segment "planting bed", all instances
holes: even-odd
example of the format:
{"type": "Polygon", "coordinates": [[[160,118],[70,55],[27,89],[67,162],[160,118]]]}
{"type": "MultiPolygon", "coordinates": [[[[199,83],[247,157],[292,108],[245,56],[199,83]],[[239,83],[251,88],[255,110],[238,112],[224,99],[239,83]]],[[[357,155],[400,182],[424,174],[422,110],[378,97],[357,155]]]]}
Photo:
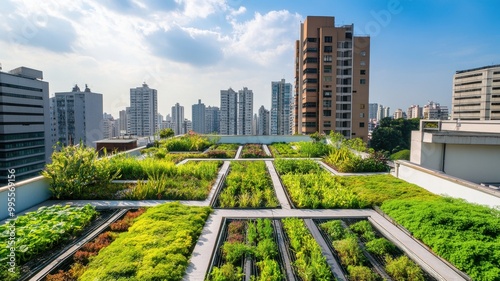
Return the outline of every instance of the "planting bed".
{"type": "Polygon", "coordinates": [[[268,172],[264,161],[232,161],[230,165],[230,170],[226,178],[223,186],[216,199],[216,206],[222,208],[275,208],[280,205],[274,191],[273,184],[268,172]]]}
{"type": "Polygon", "coordinates": [[[391,242],[385,238],[377,231],[372,227],[368,220],[364,219],[343,219],[327,220],[319,219],[314,221],[321,231],[322,236],[328,243],[332,252],[345,273],[349,280],[406,280],[410,281],[421,280],[437,280],[424,271],[391,242]]]}
{"type": "Polygon", "coordinates": [[[239,147],[239,144],[219,144],[212,146],[206,153],[209,159],[210,158],[235,158],[237,151],[239,147]]]}
{"type": "Polygon", "coordinates": [[[282,254],[283,249],[279,249],[279,244],[277,232],[275,225],[280,222],[269,219],[260,219],[250,220],[226,220],[223,228],[219,236],[219,244],[215,253],[212,259],[211,269],[205,278],[208,280],[242,280],[242,278],[254,280],[272,281],[284,280],[286,274],[282,254]]]}
{"type": "Polygon", "coordinates": [[[240,157],[241,158],[270,158],[271,156],[266,154],[261,144],[245,144],[243,147],[240,157]]]}
{"type": "Polygon", "coordinates": [[[122,192],[122,198],[134,200],[158,199],[171,200],[205,200],[214,184],[223,161],[190,161],[182,165],[176,165],[170,162],[151,163],[147,160],[138,160],[130,159],[130,164],[124,165],[126,172],[123,174],[126,179],[139,179],[136,184],[132,184],[128,190],[122,192]]]}
{"type": "Polygon", "coordinates": [[[268,146],[272,153],[274,158],[299,158],[322,157],[327,155],[333,148],[333,147],[321,142],[309,142],[301,141],[303,142],[285,143],[274,143],[268,146]]]}
{"type": "Polygon", "coordinates": [[[189,258],[209,214],[211,210],[207,207],[192,207],[184,206],[178,203],[169,203],[150,208],[142,215],[136,219],[134,223],[127,231],[122,233],[108,246],[100,251],[98,255],[91,259],[84,273],[80,276],[79,280],[181,280],[187,267],[189,258]]]}
{"type": "Polygon", "coordinates": [[[16,274],[10,274],[3,265],[7,265],[8,246],[6,246],[8,239],[8,232],[4,231],[7,224],[0,226],[0,258],[1,262],[0,271],[0,280],[26,280],[38,271],[44,266],[56,258],[67,248],[78,241],[82,237],[84,237],[104,223],[115,213],[113,210],[96,212],[89,204],[83,207],[74,207],[54,205],[49,207],[41,207],[37,211],[28,213],[17,218],[15,232],[16,236],[16,262],[18,266],[16,268],[16,274]]]}

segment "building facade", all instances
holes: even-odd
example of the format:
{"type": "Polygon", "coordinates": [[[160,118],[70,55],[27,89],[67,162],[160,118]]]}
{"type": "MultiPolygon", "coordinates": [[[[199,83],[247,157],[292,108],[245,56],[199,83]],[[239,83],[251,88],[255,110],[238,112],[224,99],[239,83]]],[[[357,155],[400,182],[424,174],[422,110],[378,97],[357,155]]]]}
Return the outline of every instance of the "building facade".
{"type": "Polygon", "coordinates": [[[430,101],[426,106],[425,104],[422,110],[423,115],[423,119],[434,120],[448,120],[449,116],[448,107],[446,106],[442,106],[438,103],[436,103],[432,101],[430,101]]]}
{"type": "Polygon", "coordinates": [[[253,129],[253,91],[248,89],[249,88],[245,87],[243,89],[238,91],[238,108],[237,135],[252,135],[253,129]]]}
{"type": "Polygon", "coordinates": [[[293,133],[309,134],[317,131],[327,133],[334,131],[341,133],[348,138],[357,137],[367,140],[368,134],[369,69],[370,61],[370,37],[353,36],[353,25],[346,25],[336,28],[334,17],[326,17],[308,16],[301,25],[300,38],[296,43],[296,83],[294,101],[294,128],[293,133]]]}
{"type": "Polygon", "coordinates": [[[175,135],[181,135],[186,133],[187,132],[184,124],[185,119],[184,116],[184,107],[182,106],[178,103],[176,103],[171,109],[172,116],[172,120],[173,128],[175,135]]]}
{"type": "Polygon", "coordinates": [[[46,163],[50,161],[52,149],[50,125],[49,100],[49,84],[43,80],[43,72],[25,67],[21,67],[7,72],[0,72],[0,103],[2,109],[0,115],[1,119],[0,126],[0,167],[0,184],[7,185],[9,175],[14,174],[16,182],[39,175],[46,163]]]}
{"type": "Polygon", "coordinates": [[[272,92],[272,96],[270,116],[270,135],[290,135],[292,127],[290,121],[291,120],[290,116],[291,112],[290,113],[292,98],[292,86],[290,83],[286,83],[284,78],[280,81],[271,83],[272,92]]]}
{"type": "Polygon", "coordinates": [[[192,105],[192,121],[193,131],[197,132],[198,133],[203,134],[207,133],[206,130],[206,123],[205,125],[206,119],[206,109],[205,104],[201,103],[201,99],[199,99],[197,104],[192,105]]]}
{"type": "Polygon", "coordinates": [[[220,132],[220,111],[218,107],[215,107],[209,106],[205,108],[205,133],[210,134],[219,134],[220,132]]]}
{"type": "Polygon", "coordinates": [[[418,118],[422,118],[423,116],[423,108],[418,105],[412,105],[408,108],[407,113],[408,120],[409,119],[418,118]]]}
{"type": "Polygon", "coordinates": [[[102,128],[103,112],[103,96],[99,93],[94,93],[85,85],[84,92],[80,91],[79,85],[75,85],[71,92],[61,92],[55,93],[56,105],[55,110],[55,114],[57,122],[57,140],[62,146],[75,145],[81,143],[90,147],[95,147],[95,142],[105,138],[102,128]]]}
{"type": "Polygon", "coordinates": [[[145,136],[147,137],[155,135],[159,126],[157,123],[158,106],[157,101],[157,90],[149,88],[147,84],[143,83],[142,87],[139,87],[130,89],[130,112],[128,116],[129,134],[137,136],[145,136]]]}
{"type": "Polygon", "coordinates": [[[237,119],[238,103],[237,94],[231,87],[227,90],[221,90],[220,93],[221,98],[220,111],[220,135],[237,135],[237,119]]]}
{"type": "Polygon", "coordinates": [[[500,65],[494,65],[471,69],[458,71],[457,70],[453,78],[452,119],[455,120],[459,119],[464,120],[500,120],[500,65]]]}
{"type": "Polygon", "coordinates": [[[264,106],[260,106],[258,113],[259,112],[257,121],[257,125],[258,127],[256,133],[258,135],[270,135],[270,111],[264,108],[264,106]]]}

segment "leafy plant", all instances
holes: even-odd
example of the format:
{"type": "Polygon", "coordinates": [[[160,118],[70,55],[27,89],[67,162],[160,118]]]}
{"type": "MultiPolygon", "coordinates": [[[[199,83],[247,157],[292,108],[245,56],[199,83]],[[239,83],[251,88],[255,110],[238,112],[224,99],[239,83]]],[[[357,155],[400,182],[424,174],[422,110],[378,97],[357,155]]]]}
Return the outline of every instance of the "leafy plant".
{"type": "Polygon", "coordinates": [[[330,220],[330,221],[320,224],[321,229],[322,229],[329,235],[332,240],[340,240],[345,238],[346,236],[346,232],[343,226],[342,225],[342,221],[340,220],[330,220]]]}
{"type": "Polygon", "coordinates": [[[370,241],[376,238],[375,233],[372,226],[368,220],[362,220],[360,221],[355,223],[350,226],[350,229],[357,234],[362,236],[362,237],[368,241],[370,241]]]}
{"type": "Polygon", "coordinates": [[[219,196],[219,205],[224,208],[245,207],[275,207],[279,205],[279,203],[274,193],[271,179],[267,171],[265,163],[262,161],[232,161],[230,167],[230,171],[225,181],[225,186],[219,196]]]}
{"type": "Polygon", "coordinates": [[[391,255],[395,253],[396,251],[396,246],[385,238],[377,238],[370,241],[365,244],[366,248],[367,251],[378,256],[383,257],[386,255],[391,255]]]}
{"type": "Polygon", "coordinates": [[[271,157],[267,155],[264,151],[261,144],[245,144],[240,155],[241,158],[267,158],[271,157]]]}
{"type": "Polygon", "coordinates": [[[305,281],[312,280],[332,280],[334,277],[330,270],[325,258],[322,254],[319,246],[307,229],[305,225],[301,219],[291,217],[282,219],[283,226],[287,236],[290,240],[290,245],[295,255],[295,261],[293,264],[294,268],[300,277],[305,281]]]}
{"type": "Polygon", "coordinates": [[[302,160],[288,159],[277,159],[274,161],[274,165],[277,171],[282,175],[290,173],[296,174],[300,174],[317,173],[323,171],[319,164],[313,160],[307,159],[302,160]]]}
{"type": "Polygon", "coordinates": [[[54,198],[59,199],[91,199],[99,187],[108,185],[113,180],[119,177],[120,169],[112,170],[109,158],[105,157],[99,159],[99,153],[94,149],[81,144],[78,146],[70,146],[62,147],[60,151],[55,151],[52,155],[52,163],[46,165],[46,169],[42,171],[42,175],[49,179],[50,189],[54,198]]]}
{"type": "Polygon", "coordinates": [[[359,245],[356,237],[350,236],[344,239],[338,240],[333,242],[333,246],[337,252],[340,258],[343,265],[347,267],[348,266],[355,266],[362,265],[367,261],[359,245]]]}
{"type": "Polygon", "coordinates": [[[385,268],[387,273],[396,281],[423,281],[424,279],[423,274],[420,268],[412,261],[408,257],[403,255],[395,259],[388,257],[386,259],[386,263],[387,263],[385,268]]]}
{"type": "Polygon", "coordinates": [[[22,264],[28,261],[32,258],[52,248],[68,238],[81,232],[97,214],[94,208],[89,205],[82,207],[75,207],[55,205],[48,207],[40,207],[36,212],[30,212],[0,226],[0,280],[9,280],[14,276],[9,276],[7,268],[8,256],[11,247],[8,241],[10,228],[10,225],[15,225],[15,249],[16,261],[18,265],[22,264]]]}
{"type": "Polygon", "coordinates": [[[181,280],[188,265],[188,259],[200,233],[211,210],[207,207],[190,207],[175,203],[169,203],[150,208],[142,215],[138,217],[128,231],[123,233],[111,244],[100,251],[98,255],[91,259],[88,268],[78,280],[114,280],[118,279],[127,280],[181,280]]]}

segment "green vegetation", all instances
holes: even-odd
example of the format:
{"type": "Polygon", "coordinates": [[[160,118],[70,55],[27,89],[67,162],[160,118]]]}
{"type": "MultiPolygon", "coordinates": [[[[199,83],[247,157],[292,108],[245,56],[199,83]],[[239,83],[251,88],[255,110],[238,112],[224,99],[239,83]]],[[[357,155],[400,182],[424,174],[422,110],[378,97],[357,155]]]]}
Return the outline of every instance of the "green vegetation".
{"type": "Polygon", "coordinates": [[[54,205],[49,207],[41,207],[37,211],[27,213],[0,226],[0,280],[17,280],[19,276],[19,266],[37,255],[41,254],[82,231],[98,213],[89,205],[82,207],[75,207],[54,205]],[[11,247],[15,248],[15,256],[17,265],[15,274],[11,274],[8,270],[10,258],[9,256],[11,247]],[[15,246],[9,238],[15,236],[15,246]],[[11,231],[16,231],[12,236],[11,231]]]}
{"type": "Polygon", "coordinates": [[[281,174],[286,174],[290,173],[299,174],[318,173],[324,171],[321,167],[316,161],[308,159],[301,160],[289,159],[277,159],[274,161],[274,165],[277,172],[281,174]]]}
{"type": "Polygon", "coordinates": [[[395,160],[410,160],[410,153],[411,153],[409,149],[406,149],[399,151],[390,155],[389,159],[394,161],[395,160]]]}
{"type": "Polygon", "coordinates": [[[59,281],[76,280],[86,271],[90,258],[97,255],[99,251],[108,246],[118,237],[119,233],[127,231],[137,217],[144,213],[146,209],[138,209],[140,210],[127,212],[123,218],[111,224],[110,225],[110,230],[100,234],[99,236],[82,246],[73,256],[73,260],[74,262],[67,271],[60,270],[54,274],[50,274],[46,277],[46,281],[59,281]]]}
{"type": "Polygon", "coordinates": [[[264,161],[232,161],[230,167],[230,171],[225,181],[225,186],[219,196],[219,205],[223,208],[233,208],[238,207],[243,208],[250,207],[254,208],[261,207],[277,207],[279,203],[274,193],[273,185],[270,177],[267,171],[264,161]]]}
{"type": "Polygon", "coordinates": [[[189,258],[200,233],[210,212],[210,207],[190,207],[175,203],[170,203],[150,208],[136,220],[127,232],[120,234],[118,238],[107,247],[101,250],[97,256],[91,258],[88,268],[80,278],[81,281],[91,280],[181,280],[187,267],[189,258]]]}
{"type": "Polygon", "coordinates": [[[275,158],[297,158],[322,157],[328,154],[333,148],[322,142],[311,142],[301,141],[303,142],[283,143],[274,143],[268,146],[272,153],[275,158]]]}
{"type": "Polygon", "coordinates": [[[314,238],[309,232],[302,220],[297,218],[286,218],[282,220],[284,229],[290,241],[290,245],[295,255],[295,262],[292,264],[296,272],[304,281],[321,280],[334,280],[334,277],[330,270],[325,258],[321,253],[321,249],[314,238]]]}
{"type": "Polygon", "coordinates": [[[265,153],[261,144],[245,144],[240,155],[240,158],[270,158],[270,156],[269,156],[265,153]]]}
{"type": "Polygon", "coordinates": [[[240,221],[233,221],[228,224],[228,236],[225,243],[222,247],[224,263],[222,266],[213,268],[209,276],[208,280],[241,280],[244,276],[240,267],[242,259],[248,256],[253,260],[259,269],[259,276],[252,276],[252,280],[273,281],[283,280],[284,275],[281,271],[281,268],[277,260],[278,256],[278,247],[273,238],[274,233],[271,221],[270,219],[256,219],[258,220],[240,221]]]}
{"type": "Polygon", "coordinates": [[[465,272],[474,280],[500,280],[500,210],[490,208],[469,203],[456,199],[437,197],[433,199],[420,198],[388,201],[381,205],[382,210],[410,231],[415,237],[431,247],[433,251],[465,272]]]}
{"type": "MultiPolygon", "coordinates": [[[[148,173],[148,181],[139,180],[136,185],[127,190],[123,193],[123,197],[134,200],[157,199],[180,200],[204,200],[208,195],[217,177],[218,171],[223,161],[190,161],[185,164],[177,166],[170,162],[164,162],[163,169],[159,166],[151,165],[152,170],[148,173]]],[[[145,160],[137,162],[142,164],[145,160]]]]}
{"type": "Polygon", "coordinates": [[[411,137],[411,131],[415,130],[419,130],[420,123],[420,119],[417,118],[413,119],[407,119],[399,118],[401,119],[384,118],[380,121],[380,125],[373,131],[370,146],[377,151],[384,152],[388,154],[392,154],[405,149],[410,149],[411,137]]]}
{"type": "Polygon", "coordinates": [[[202,136],[198,134],[192,132],[183,136],[159,141],[159,147],[163,147],[170,151],[201,151],[206,149],[213,144],[208,137],[202,136]]]}
{"type": "Polygon", "coordinates": [[[218,144],[213,146],[210,150],[206,152],[209,158],[234,158],[239,147],[239,144],[218,144]]]}
{"type": "Polygon", "coordinates": [[[99,153],[94,149],[81,144],[78,146],[70,146],[62,147],[60,151],[55,151],[52,155],[52,163],[46,165],[45,170],[41,172],[43,176],[49,179],[50,190],[54,198],[59,199],[89,199],[98,198],[102,193],[101,188],[104,186],[109,187],[110,183],[119,176],[121,170],[112,168],[109,158],[105,157],[99,159],[99,153]]]}
{"type": "Polygon", "coordinates": [[[407,256],[404,255],[394,259],[388,256],[386,259],[386,264],[385,269],[388,274],[396,281],[423,281],[424,279],[422,271],[414,262],[410,260],[407,256]]]}

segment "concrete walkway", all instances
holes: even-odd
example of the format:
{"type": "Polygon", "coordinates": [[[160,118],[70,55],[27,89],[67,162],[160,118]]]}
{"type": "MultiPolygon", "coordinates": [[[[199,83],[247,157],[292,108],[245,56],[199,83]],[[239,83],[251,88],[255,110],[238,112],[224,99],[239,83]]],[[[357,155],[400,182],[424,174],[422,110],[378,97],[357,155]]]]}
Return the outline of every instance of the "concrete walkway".
{"type": "Polygon", "coordinates": [[[286,209],[291,209],[291,207],[288,200],[283,186],[276,171],[272,162],[273,161],[265,161],[267,168],[272,180],[275,191],[275,193],[280,203],[281,208],[286,209]]]}
{"type": "Polygon", "coordinates": [[[269,148],[266,144],[264,144],[262,145],[264,152],[265,152],[267,156],[272,156],[271,152],[269,148]]]}

